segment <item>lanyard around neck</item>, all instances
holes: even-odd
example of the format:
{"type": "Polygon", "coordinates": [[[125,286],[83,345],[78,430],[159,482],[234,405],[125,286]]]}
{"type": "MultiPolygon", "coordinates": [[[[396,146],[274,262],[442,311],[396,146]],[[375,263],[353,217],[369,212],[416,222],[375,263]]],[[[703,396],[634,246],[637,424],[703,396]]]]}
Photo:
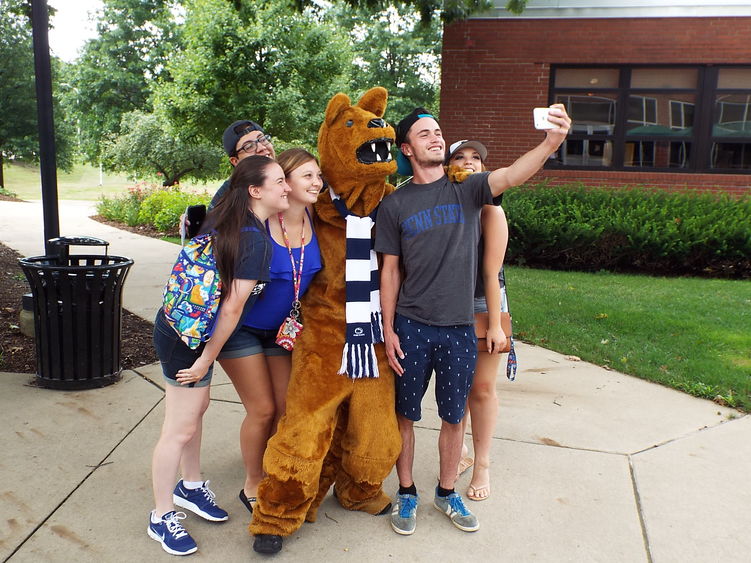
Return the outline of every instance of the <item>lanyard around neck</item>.
{"type": "Polygon", "coordinates": [[[301,235],[301,242],[300,253],[299,270],[296,272],[296,266],[292,251],[292,250],[282,213],[278,213],[278,218],[286,247],[288,251],[292,267],[292,271],[294,291],[294,299],[296,303],[299,299],[299,293],[303,269],[305,241],[304,234],[305,224],[305,214],[303,217],[301,235]]]}

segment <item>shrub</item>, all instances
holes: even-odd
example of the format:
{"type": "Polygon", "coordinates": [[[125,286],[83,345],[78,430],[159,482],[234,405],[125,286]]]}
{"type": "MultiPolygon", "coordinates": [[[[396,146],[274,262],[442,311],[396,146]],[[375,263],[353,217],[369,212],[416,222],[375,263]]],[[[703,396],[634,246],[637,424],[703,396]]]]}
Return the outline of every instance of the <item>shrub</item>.
{"type": "Polygon", "coordinates": [[[746,278],[751,277],[751,197],[731,198],[726,195],[686,192],[672,192],[642,188],[589,188],[579,185],[551,186],[540,184],[511,190],[504,198],[504,206],[508,218],[510,235],[507,262],[537,267],[591,271],[602,270],[659,274],[746,278]]]}
{"type": "Polygon", "coordinates": [[[140,182],[135,185],[128,188],[127,193],[123,196],[109,197],[103,196],[97,206],[97,212],[104,217],[110,220],[124,223],[130,226],[135,226],[139,224],[139,213],[141,204],[146,198],[151,193],[157,188],[145,182],[140,182]]]}
{"type": "Polygon", "coordinates": [[[178,187],[151,192],[141,204],[138,219],[141,224],[150,224],[162,232],[176,231],[180,216],[188,205],[203,204],[208,205],[211,198],[206,194],[194,194],[179,191],[178,187]]]}
{"type": "Polygon", "coordinates": [[[178,186],[166,188],[142,182],[130,188],[124,196],[109,198],[103,197],[97,206],[98,213],[108,219],[126,224],[130,226],[143,225],[150,225],[160,231],[173,233],[177,231],[180,216],[188,205],[201,204],[208,204],[211,198],[207,193],[197,194],[182,192],[178,186]]]}

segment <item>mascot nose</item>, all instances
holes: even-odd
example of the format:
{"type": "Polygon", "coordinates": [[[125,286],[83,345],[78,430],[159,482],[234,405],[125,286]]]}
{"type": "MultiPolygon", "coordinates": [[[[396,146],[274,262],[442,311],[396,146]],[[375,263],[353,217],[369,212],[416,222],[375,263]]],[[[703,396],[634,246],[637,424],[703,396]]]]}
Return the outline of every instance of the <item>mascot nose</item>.
{"type": "Polygon", "coordinates": [[[384,128],[386,127],[386,123],[383,119],[379,118],[374,118],[369,121],[367,127],[370,128],[384,128]]]}

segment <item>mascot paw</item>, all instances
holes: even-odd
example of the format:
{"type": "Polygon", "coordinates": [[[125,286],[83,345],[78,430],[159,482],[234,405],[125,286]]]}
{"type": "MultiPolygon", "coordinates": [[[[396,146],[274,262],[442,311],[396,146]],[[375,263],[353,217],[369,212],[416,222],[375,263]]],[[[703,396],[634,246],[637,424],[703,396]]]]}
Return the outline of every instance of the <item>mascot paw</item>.
{"type": "Polygon", "coordinates": [[[445,167],[448,178],[450,182],[455,183],[462,183],[469,175],[473,174],[473,172],[462,168],[455,165],[449,165],[445,167]]]}

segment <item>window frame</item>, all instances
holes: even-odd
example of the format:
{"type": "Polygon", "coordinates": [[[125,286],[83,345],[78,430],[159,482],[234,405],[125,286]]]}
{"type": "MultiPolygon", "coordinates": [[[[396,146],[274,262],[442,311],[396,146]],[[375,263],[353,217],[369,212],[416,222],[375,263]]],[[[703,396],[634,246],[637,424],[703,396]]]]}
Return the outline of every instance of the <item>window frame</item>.
{"type": "MultiPolygon", "coordinates": [[[[563,163],[561,152],[544,166],[548,169],[567,169],[640,172],[677,173],[750,174],[751,168],[712,168],[714,147],[721,143],[749,145],[747,150],[751,151],[751,137],[714,136],[715,101],[718,95],[748,95],[751,101],[751,88],[718,88],[719,70],[727,68],[739,68],[751,71],[751,65],[745,64],[700,65],[696,64],[550,64],[548,100],[553,104],[557,97],[608,95],[615,98],[616,117],[612,133],[594,133],[570,132],[567,140],[580,141],[586,147],[590,141],[612,142],[612,152],[609,165],[577,164],[563,163]],[[671,94],[691,94],[694,98],[694,122],[691,135],[628,135],[629,111],[629,97],[642,96],[643,107],[649,97],[671,94]],[[639,142],[666,143],[680,142],[685,152],[687,143],[691,143],[686,167],[625,166],[626,144],[639,142]],[[695,88],[671,88],[631,87],[631,72],[635,69],[692,69],[697,71],[697,83],[695,88]],[[580,87],[555,87],[556,73],[560,70],[586,68],[618,69],[619,75],[618,86],[604,88],[580,87]]],[[[668,100],[670,129],[675,129],[672,117],[673,102],[684,105],[688,103],[681,100],[668,100]]]]}

